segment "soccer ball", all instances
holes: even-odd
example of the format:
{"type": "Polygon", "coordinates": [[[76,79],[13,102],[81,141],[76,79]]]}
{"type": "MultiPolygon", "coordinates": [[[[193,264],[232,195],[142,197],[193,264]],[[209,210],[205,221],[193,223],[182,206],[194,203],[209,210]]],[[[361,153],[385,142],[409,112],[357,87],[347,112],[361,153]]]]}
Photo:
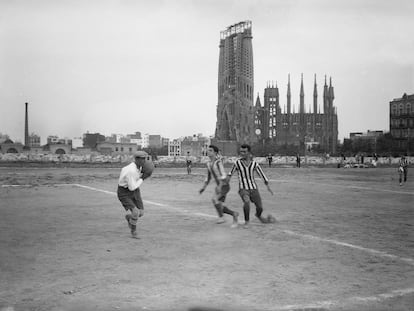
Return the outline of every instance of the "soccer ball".
{"type": "Polygon", "coordinates": [[[275,217],[273,215],[269,214],[268,216],[267,214],[267,219],[268,223],[275,223],[276,221],[275,217]]]}
{"type": "Polygon", "coordinates": [[[144,180],[152,175],[152,174],[154,170],[154,165],[152,161],[153,160],[148,159],[147,158],[142,167],[142,179],[144,180]]]}

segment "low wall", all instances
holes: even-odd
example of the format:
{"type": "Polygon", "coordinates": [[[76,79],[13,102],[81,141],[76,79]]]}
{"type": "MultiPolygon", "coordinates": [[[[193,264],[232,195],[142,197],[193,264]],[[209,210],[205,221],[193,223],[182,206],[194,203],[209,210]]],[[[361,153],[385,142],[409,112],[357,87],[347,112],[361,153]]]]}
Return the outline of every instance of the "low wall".
{"type": "MultiPolygon", "coordinates": [[[[61,155],[53,154],[29,154],[25,153],[11,154],[0,154],[0,162],[32,162],[47,163],[47,162],[60,163],[127,163],[131,161],[131,156],[125,155],[114,155],[88,154],[84,155],[80,154],[65,154],[61,155]]],[[[306,158],[301,156],[301,165],[318,166],[338,166],[338,164],[344,166],[347,164],[352,165],[360,164],[355,157],[347,157],[345,161],[340,157],[332,157],[326,158],[322,156],[308,156],[306,158]]],[[[174,157],[164,156],[158,156],[156,163],[161,166],[173,166],[175,165],[180,166],[185,165],[186,160],[185,156],[174,157]]],[[[400,158],[386,157],[380,157],[376,163],[372,157],[364,157],[364,163],[366,166],[385,165],[398,165],[400,158]]],[[[296,166],[296,156],[274,156],[272,165],[277,166],[296,166]]],[[[208,161],[208,157],[191,157],[194,164],[204,164],[208,161]]],[[[238,157],[223,157],[224,164],[231,164],[235,162],[238,157]]],[[[258,157],[254,159],[263,166],[267,166],[268,162],[266,157],[258,157]]],[[[414,157],[407,157],[409,163],[413,163],[414,157]]]]}

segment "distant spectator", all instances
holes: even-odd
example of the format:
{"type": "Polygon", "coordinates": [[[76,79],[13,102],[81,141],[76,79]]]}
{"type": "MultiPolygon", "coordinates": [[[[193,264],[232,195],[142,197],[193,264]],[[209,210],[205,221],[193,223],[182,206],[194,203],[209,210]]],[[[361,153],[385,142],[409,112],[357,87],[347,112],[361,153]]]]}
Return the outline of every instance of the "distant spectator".
{"type": "Polygon", "coordinates": [[[272,154],[269,153],[267,157],[269,167],[271,167],[273,159],[273,158],[272,154]]]}
{"type": "Polygon", "coordinates": [[[187,173],[190,174],[191,174],[192,162],[190,155],[190,154],[189,150],[187,153],[186,160],[187,173]]]}

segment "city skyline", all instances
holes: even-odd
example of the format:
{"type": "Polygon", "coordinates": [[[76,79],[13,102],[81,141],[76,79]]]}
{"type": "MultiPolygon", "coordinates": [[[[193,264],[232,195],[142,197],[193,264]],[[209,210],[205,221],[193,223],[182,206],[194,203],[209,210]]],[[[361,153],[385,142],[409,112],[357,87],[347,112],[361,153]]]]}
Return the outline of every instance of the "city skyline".
{"type": "Polygon", "coordinates": [[[35,3],[28,1],[11,2],[1,1],[0,39],[3,44],[0,50],[0,132],[20,141],[24,141],[24,103],[29,102],[29,131],[42,136],[77,137],[87,132],[120,133],[148,132],[171,138],[201,133],[207,136],[214,134],[216,119],[217,91],[217,75],[220,32],[230,25],[245,20],[251,20],[253,29],[254,73],[254,98],[259,94],[262,99],[264,89],[268,83],[277,82],[280,93],[282,111],[286,101],[287,74],[291,79],[292,104],[298,109],[300,78],[303,72],[305,92],[305,111],[312,105],[313,80],[316,73],[319,93],[321,93],[325,75],[332,76],[335,89],[335,104],[338,110],[339,136],[340,141],[351,132],[365,132],[369,130],[389,130],[389,102],[405,93],[414,94],[414,40],[412,35],[414,23],[411,17],[414,7],[410,1],[400,0],[391,3],[387,1],[202,1],[94,1],[90,2],[41,0],[35,3]]]}

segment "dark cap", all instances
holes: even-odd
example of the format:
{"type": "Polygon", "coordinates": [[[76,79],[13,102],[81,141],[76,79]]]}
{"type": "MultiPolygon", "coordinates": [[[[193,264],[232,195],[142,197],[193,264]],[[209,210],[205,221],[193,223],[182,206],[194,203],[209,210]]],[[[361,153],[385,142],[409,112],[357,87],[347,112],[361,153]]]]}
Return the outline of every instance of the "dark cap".
{"type": "Polygon", "coordinates": [[[138,151],[134,153],[134,158],[147,158],[148,156],[148,154],[144,151],[138,151]]]}

